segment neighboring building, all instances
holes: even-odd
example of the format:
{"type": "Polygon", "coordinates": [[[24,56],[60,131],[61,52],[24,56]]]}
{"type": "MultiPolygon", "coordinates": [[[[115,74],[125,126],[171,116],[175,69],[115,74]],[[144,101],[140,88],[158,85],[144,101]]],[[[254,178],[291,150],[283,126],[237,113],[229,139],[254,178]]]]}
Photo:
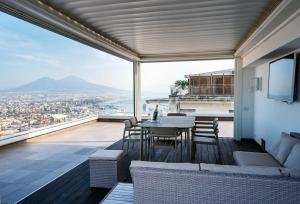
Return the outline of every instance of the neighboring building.
{"type": "Polygon", "coordinates": [[[220,71],[203,73],[199,74],[190,75],[186,75],[185,78],[187,78],[189,83],[188,91],[188,95],[191,96],[233,96],[234,94],[234,71],[231,69],[227,69],[229,70],[224,70],[220,71]]]}
{"type": "Polygon", "coordinates": [[[159,104],[160,110],[165,114],[168,112],[183,112],[194,115],[222,116],[233,117],[234,102],[233,98],[234,94],[234,71],[230,69],[220,71],[203,73],[199,74],[187,75],[184,77],[188,79],[188,91],[185,93],[178,91],[174,90],[175,89],[172,85],[170,92],[171,92],[169,98],[165,98],[153,99],[146,100],[148,114],[152,113],[156,104],[159,104]]]}
{"type": "Polygon", "coordinates": [[[66,122],[67,118],[67,115],[63,114],[52,114],[51,116],[51,120],[54,122],[66,122]]]}

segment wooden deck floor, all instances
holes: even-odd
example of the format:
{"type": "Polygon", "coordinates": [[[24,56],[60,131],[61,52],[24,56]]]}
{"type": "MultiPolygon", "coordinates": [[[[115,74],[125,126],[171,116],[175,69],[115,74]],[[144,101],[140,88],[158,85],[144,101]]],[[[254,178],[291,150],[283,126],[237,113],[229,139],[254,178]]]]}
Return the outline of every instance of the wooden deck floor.
{"type": "MultiPolygon", "coordinates": [[[[245,140],[241,142],[237,142],[230,138],[223,137],[219,139],[222,158],[222,164],[229,165],[235,165],[233,157],[233,151],[248,151],[261,152],[260,146],[252,140],[245,140]]],[[[218,154],[216,146],[210,145],[197,145],[197,150],[195,159],[195,163],[218,163],[218,154]]],[[[175,152],[174,148],[166,146],[161,148],[157,147],[154,154],[153,161],[164,162],[176,162],[175,157],[175,152]]],[[[128,158],[130,160],[138,160],[139,150],[139,142],[136,142],[132,148],[132,144],[129,145],[128,158]]],[[[182,161],[179,160],[180,156],[180,150],[177,151],[177,162],[187,162],[187,156],[185,147],[183,145],[183,157],[182,161]]],[[[106,149],[121,149],[122,145],[122,141],[118,141],[106,149]]],[[[126,144],[124,149],[128,148],[126,144]]]]}
{"type": "MultiPolygon", "coordinates": [[[[1,203],[14,203],[21,198],[31,193],[19,203],[97,203],[105,196],[108,191],[107,189],[91,189],[89,186],[89,168],[87,160],[88,155],[100,148],[115,149],[121,149],[122,145],[121,138],[123,127],[123,123],[95,123],[62,132],[54,133],[50,135],[46,135],[13,145],[9,145],[0,149],[1,160],[0,185],[0,191],[1,203]]],[[[230,136],[223,134],[220,140],[221,150],[223,157],[223,164],[235,164],[231,153],[236,150],[249,151],[260,151],[259,145],[252,141],[244,141],[240,143],[234,142],[230,136]]],[[[216,156],[216,147],[204,145],[199,145],[197,148],[196,162],[214,163],[217,161],[216,156]]],[[[154,161],[174,162],[175,156],[175,151],[171,148],[157,148],[154,161]]],[[[130,146],[127,158],[127,165],[129,166],[131,161],[138,159],[139,142],[137,142],[133,148],[130,146]]],[[[185,160],[187,154],[184,154],[183,161],[185,160]]],[[[232,124],[226,124],[230,128],[232,124]]],[[[228,133],[233,131],[229,128],[228,133]]],[[[129,176],[127,182],[131,181],[129,176]]]]}
{"type": "MultiPolygon", "coordinates": [[[[66,181],[67,178],[71,179],[71,175],[64,178],[65,174],[69,175],[70,170],[86,161],[89,155],[93,153],[98,149],[104,149],[122,138],[123,123],[96,122],[92,122],[42,136],[30,139],[26,141],[0,147],[0,204],[6,203],[7,204],[14,203],[49,184],[49,183],[57,179],[56,186],[65,185],[61,190],[66,190],[66,195],[73,190],[88,195],[89,179],[88,165],[81,167],[76,172],[84,178],[84,182],[79,185],[66,181]]],[[[58,195],[53,191],[48,203],[51,203],[51,197],[54,198],[58,195]]]]}

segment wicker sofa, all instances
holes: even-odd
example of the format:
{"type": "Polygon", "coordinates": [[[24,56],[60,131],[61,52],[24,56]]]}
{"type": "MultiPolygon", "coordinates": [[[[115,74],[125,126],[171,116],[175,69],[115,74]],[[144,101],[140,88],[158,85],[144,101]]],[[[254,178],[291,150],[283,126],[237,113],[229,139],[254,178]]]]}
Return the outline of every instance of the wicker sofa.
{"type": "Polygon", "coordinates": [[[176,163],[166,163],[152,162],[132,161],[130,168],[133,181],[134,197],[134,203],[141,204],[165,203],[169,204],[180,203],[255,203],[284,203],[286,204],[299,203],[300,197],[300,179],[288,177],[289,175],[279,169],[279,167],[250,167],[215,165],[202,164],[176,163]]]}
{"type": "Polygon", "coordinates": [[[292,136],[288,133],[282,132],[280,137],[278,141],[265,153],[251,152],[237,151],[233,152],[233,156],[235,161],[237,165],[242,166],[251,166],[272,167],[282,167],[282,169],[288,169],[290,174],[295,177],[300,177],[300,139],[292,136]]]}

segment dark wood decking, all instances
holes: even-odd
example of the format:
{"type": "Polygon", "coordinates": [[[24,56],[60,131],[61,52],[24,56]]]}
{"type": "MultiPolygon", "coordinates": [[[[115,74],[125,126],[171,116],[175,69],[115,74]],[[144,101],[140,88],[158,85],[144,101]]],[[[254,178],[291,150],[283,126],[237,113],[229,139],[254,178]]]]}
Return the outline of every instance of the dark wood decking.
{"type": "Polygon", "coordinates": [[[116,204],[120,203],[125,204],[132,204],[134,203],[133,188],[133,184],[131,183],[118,183],[118,185],[113,188],[110,192],[103,200],[101,203],[102,204],[116,204]]]}
{"type": "MultiPolygon", "coordinates": [[[[29,196],[19,203],[85,203],[99,203],[101,199],[103,199],[108,192],[108,189],[101,189],[95,188],[91,189],[89,186],[89,169],[88,162],[86,161],[75,168],[29,196]]],[[[222,161],[223,164],[234,164],[232,153],[237,150],[244,151],[254,151],[258,152],[261,151],[260,147],[253,141],[249,140],[237,142],[230,138],[220,138],[221,153],[223,154],[222,161]]],[[[197,151],[196,162],[215,163],[217,162],[217,154],[215,146],[201,145],[197,145],[197,151]]],[[[169,147],[159,148],[158,146],[154,159],[155,161],[174,162],[175,157],[175,153],[173,149],[169,147]]],[[[139,144],[137,141],[132,149],[131,145],[128,153],[126,165],[129,167],[130,161],[138,159],[138,150],[139,144]]],[[[118,141],[106,149],[121,149],[122,141],[118,141]]],[[[129,172],[127,182],[131,182],[129,172]]],[[[186,154],[184,154],[183,159],[186,159],[186,154]]]]}
{"type": "Polygon", "coordinates": [[[104,196],[108,193],[109,189],[102,189],[90,188],[89,175],[89,167],[88,161],[84,162],[65,174],[51,182],[47,185],[38,190],[17,203],[22,204],[26,204],[41,203],[45,204],[62,203],[67,203],[71,204],[80,203],[99,203],[104,196]]]}
{"type": "MultiPolygon", "coordinates": [[[[229,165],[235,165],[233,157],[233,151],[249,151],[260,152],[262,151],[260,147],[257,143],[252,140],[244,140],[241,142],[237,142],[230,138],[220,138],[219,143],[220,141],[220,146],[222,158],[222,164],[229,165]]],[[[197,144],[197,150],[196,154],[195,163],[218,163],[218,154],[216,146],[210,145],[204,145],[206,144],[201,145],[197,144]]],[[[153,161],[166,162],[175,162],[175,152],[173,148],[167,146],[161,147],[159,146],[155,148],[155,152],[153,161]]],[[[133,148],[132,145],[133,144],[131,141],[128,154],[128,158],[131,162],[131,160],[138,160],[139,150],[139,142],[135,142],[133,148]]],[[[122,141],[118,141],[106,149],[115,149],[113,150],[121,149],[122,141]]],[[[183,158],[182,162],[187,162],[187,158],[186,151],[185,147],[183,145],[183,158]]],[[[177,152],[177,159],[180,158],[180,149],[177,152]]],[[[125,144],[125,151],[127,147],[125,144]]],[[[178,159],[177,162],[181,161],[178,159]]]]}

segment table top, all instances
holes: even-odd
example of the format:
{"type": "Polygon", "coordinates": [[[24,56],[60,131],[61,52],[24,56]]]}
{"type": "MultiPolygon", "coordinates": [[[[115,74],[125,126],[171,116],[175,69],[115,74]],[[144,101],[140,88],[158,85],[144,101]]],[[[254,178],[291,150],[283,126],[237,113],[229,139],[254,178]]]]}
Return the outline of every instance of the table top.
{"type": "Polygon", "coordinates": [[[194,127],[195,117],[189,116],[164,116],[162,117],[156,121],[155,121],[148,120],[144,122],[139,126],[146,128],[156,127],[173,128],[190,128],[194,127]]]}

